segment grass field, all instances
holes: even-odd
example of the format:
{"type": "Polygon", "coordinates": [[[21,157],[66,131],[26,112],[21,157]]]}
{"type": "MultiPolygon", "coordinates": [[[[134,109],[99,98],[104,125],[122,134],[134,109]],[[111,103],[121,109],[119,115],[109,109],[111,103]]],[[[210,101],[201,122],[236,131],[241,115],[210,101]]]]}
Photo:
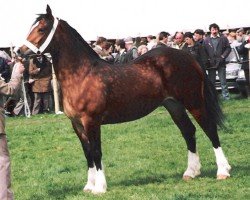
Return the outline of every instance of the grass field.
{"type": "Polygon", "coordinates": [[[202,166],[202,175],[188,182],[182,181],[182,175],[187,165],[187,154],[185,142],[176,126],[172,121],[169,115],[163,108],[159,108],[146,117],[133,122],[114,125],[107,125],[102,127],[102,136],[103,158],[108,186],[107,194],[97,196],[87,193],[83,193],[82,188],[86,182],[87,174],[86,161],[79,141],[72,129],[70,121],[63,115],[50,114],[33,116],[29,118],[21,117],[7,118],[7,131],[12,163],[12,186],[16,200],[58,200],[107,199],[122,200],[127,199],[144,200],[155,200],[170,199],[174,200],[205,199],[250,199],[250,100],[231,100],[222,104],[226,117],[227,131],[219,131],[222,147],[232,167],[231,178],[224,181],[216,181],[216,167],[214,154],[211,143],[198,126],[197,131],[197,144],[202,166]]]}

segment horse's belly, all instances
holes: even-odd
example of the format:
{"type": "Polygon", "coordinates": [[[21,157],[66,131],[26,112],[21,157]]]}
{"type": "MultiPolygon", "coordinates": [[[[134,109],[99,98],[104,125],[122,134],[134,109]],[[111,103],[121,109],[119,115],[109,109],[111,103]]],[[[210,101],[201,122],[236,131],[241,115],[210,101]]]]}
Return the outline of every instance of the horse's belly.
{"type": "Polygon", "coordinates": [[[161,103],[161,101],[151,101],[153,100],[148,101],[144,100],[143,102],[131,102],[130,104],[124,105],[120,104],[119,106],[113,107],[104,112],[103,119],[103,124],[111,124],[125,122],[132,121],[143,117],[150,113],[158,107],[161,103]]]}

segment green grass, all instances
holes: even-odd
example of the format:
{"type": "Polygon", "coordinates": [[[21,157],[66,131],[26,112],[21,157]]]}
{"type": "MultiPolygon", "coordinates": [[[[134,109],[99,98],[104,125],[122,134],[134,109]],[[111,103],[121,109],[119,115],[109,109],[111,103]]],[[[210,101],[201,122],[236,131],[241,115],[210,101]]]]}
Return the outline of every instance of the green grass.
{"type": "Polygon", "coordinates": [[[107,125],[102,127],[102,136],[103,158],[108,186],[108,192],[99,196],[95,196],[89,193],[83,193],[82,188],[86,182],[87,174],[86,161],[79,141],[72,129],[70,121],[63,115],[56,115],[50,114],[33,116],[29,118],[20,117],[14,118],[7,118],[7,131],[12,163],[12,186],[16,200],[55,200],[62,199],[69,200],[92,199],[108,199],[121,200],[125,199],[146,200],[169,199],[173,200],[200,199],[250,199],[250,181],[249,177],[250,167],[249,163],[250,159],[250,100],[231,100],[223,103],[223,109],[225,113],[228,131],[220,131],[219,133],[223,149],[232,167],[231,178],[224,181],[216,181],[216,167],[214,154],[211,143],[198,126],[197,131],[197,144],[202,166],[202,174],[194,180],[187,182],[182,181],[182,175],[187,165],[187,154],[185,142],[176,126],[172,121],[169,115],[163,108],[159,108],[148,116],[133,122],[114,125],[107,125]]]}

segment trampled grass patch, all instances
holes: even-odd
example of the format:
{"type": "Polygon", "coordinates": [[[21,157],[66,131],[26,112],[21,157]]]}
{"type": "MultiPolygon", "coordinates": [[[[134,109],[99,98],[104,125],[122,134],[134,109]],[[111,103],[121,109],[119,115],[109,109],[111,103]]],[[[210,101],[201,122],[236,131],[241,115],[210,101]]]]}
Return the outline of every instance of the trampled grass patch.
{"type": "Polygon", "coordinates": [[[69,119],[63,115],[48,114],[33,116],[29,118],[20,117],[12,118],[7,118],[7,131],[12,163],[12,182],[16,200],[55,200],[62,199],[69,200],[92,199],[115,199],[155,200],[170,199],[174,200],[207,199],[250,199],[249,165],[250,155],[250,128],[249,124],[250,116],[250,100],[232,100],[222,103],[226,118],[227,131],[220,130],[219,134],[224,151],[232,167],[231,178],[224,181],[216,181],[216,167],[214,154],[211,143],[201,129],[197,127],[197,144],[202,166],[202,174],[194,180],[187,182],[182,181],[182,175],[187,165],[187,154],[185,142],[176,126],[164,108],[159,108],[149,115],[137,121],[114,125],[106,125],[102,127],[102,136],[103,158],[108,186],[108,190],[106,194],[99,196],[87,193],[83,193],[82,189],[87,180],[87,172],[86,161],[80,143],[71,126],[69,119]]]}

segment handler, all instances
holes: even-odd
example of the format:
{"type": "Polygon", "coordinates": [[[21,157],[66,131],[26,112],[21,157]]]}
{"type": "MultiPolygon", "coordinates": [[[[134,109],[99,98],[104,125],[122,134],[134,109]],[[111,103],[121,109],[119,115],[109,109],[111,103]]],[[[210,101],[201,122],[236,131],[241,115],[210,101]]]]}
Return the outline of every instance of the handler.
{"type": "Polygon", "coordinates": [[[13,200],[13,194],[10,187],[11,187],[10,166],[10,161],[5,130],[5,111],[3,108],[3,103],[4,105],[3,98],[4,96],[11,95],[15,94],[18,90],[21,84],[21,80],[22,74],[24,70],[24,65],[19,62],[14,65],[13,70],[11,77],[11,79],[7,84],[4,80],[0,80],[0,200],[13,200]]]}

